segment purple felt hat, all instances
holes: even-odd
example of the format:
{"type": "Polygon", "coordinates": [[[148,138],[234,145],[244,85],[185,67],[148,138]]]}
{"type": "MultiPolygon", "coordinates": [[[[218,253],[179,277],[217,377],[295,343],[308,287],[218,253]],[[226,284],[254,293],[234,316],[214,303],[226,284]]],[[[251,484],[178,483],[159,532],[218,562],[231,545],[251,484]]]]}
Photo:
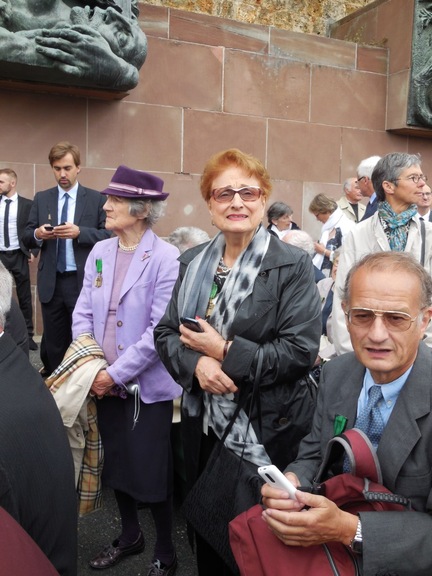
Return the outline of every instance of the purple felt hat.
{"type": "Polygon", "coordinates": [[[112,195],[129,198],[157,200],[165,200],[169,194],[162,192],[164,183],[163,180],[151,174],[141,171],[129,168],[121,164],[117,169],[108,187],[100,193],[107,195],[112,195]]]}

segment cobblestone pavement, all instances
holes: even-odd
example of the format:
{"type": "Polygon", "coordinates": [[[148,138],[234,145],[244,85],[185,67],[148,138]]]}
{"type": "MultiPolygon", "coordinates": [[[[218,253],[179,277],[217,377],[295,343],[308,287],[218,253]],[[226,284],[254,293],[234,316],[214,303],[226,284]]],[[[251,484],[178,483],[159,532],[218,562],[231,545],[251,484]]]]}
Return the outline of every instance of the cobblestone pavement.
{"type": "MultiPolygon", "coordinates": [[[[88,560],[97,554],[99,550],[116,538],[120,530],[120,520],[114,496],[111,490],[106,489],[104,493],[103,508],[79,520],[78,533],[78,576],[95,576],[102,572],[91,569],[88,564],[88,560]]],[[[152,554],[155,538],[153,523],[149,510],[145,508],[139,511],[141,525],[146,541],[146,548],[142,554],[126,558],[115,567],[102,571],[107,576],[146,576],[148,565],[152,559],[152,554]]],[[[174,517],[173,536],[178,558],[178,568],[175,576],[197,576],[196,562],[187,539],[186,526],[180,503],[176,503],[174,507],[174,517]]],[[[41,366],[39,351],[30,351],[30,360],[38,370],[41,366]]]]}

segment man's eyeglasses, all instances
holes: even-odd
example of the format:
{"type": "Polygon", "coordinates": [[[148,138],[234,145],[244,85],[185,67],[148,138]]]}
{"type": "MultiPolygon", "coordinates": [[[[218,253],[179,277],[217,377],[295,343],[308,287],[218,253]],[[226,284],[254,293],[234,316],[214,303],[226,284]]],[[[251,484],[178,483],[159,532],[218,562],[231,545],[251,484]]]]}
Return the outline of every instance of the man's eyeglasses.
{"type": "Polygon", "coordinates": [[[417,319],[419,315],[414,318],[410,315],[408,313],[396,311],[384,311],[365,308],[354,307],[345,312],[349,322],[354,326],[369,328],[378,316],[382,317],[384,324],[389,331],[400,332],[407,331],[413,322],[417,319]]]}
{"type": "Polygon", "coordinates": [[[260,196],[262,192],[259,187],[251,186],[246,187],[238,188],[225,187],[212,190],[211,194],[215,201],[222,203],[228,203],[232,201],[236,193],[238,193],[243,201],[248,202],[252,202],[257,200],[260,196]]]}
{"type": "Polygon", "coordinates": [[[430,197],[432,194],[432,192],[420,192],[419,195],[426,197],[430,197]]]}
{"type": "Polygon", "coordinates": [[[364,179],[365,178],[367,177],[365,176],[363,176],[357,179],[357,183],[364,179]]]}
{"type": "Polygon", "coordinates": [[[405,178],[398,178],[394,181],[403,180],[410,180],[414,183],[416,184],[421,180],[423,180],[425,182],[427,182],[428,178],[426,175],[412,175],[405,178]]]}

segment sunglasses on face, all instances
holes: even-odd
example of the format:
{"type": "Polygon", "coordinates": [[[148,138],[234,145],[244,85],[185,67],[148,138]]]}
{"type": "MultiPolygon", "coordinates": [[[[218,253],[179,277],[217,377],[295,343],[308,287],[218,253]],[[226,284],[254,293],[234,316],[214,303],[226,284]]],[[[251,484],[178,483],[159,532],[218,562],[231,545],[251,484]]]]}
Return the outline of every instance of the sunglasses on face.
{"type": "Polygon", "coordinates": [[[251,202],[255,201],[260,197],[262,192],[260,188],[255,186],[249,186],[247,187],[236,188],[226,187],[220,188],[212,190],[211,195],[214,199],[216,201],[220,203],[228,203],[232,201],[236,193],[238,193],[243,201],[247,202],[251,202]]]}

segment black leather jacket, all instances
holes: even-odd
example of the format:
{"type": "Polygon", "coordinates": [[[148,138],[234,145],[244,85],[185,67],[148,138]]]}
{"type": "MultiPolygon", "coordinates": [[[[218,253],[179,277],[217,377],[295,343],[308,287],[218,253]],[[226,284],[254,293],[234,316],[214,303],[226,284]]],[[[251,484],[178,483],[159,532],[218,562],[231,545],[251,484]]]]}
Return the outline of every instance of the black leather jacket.
{"type": "MultiPolygon", "coordinates": [[[[264,444],[273,463],[283,468],[295,458],[299,441],[309,431],[313,407],[306,389],[297,382],[312,366],[317,356],[321,330],[321,308],[311,260],[305,251],[271,237],[268,252],[264,258],[252,292],[245,300],[235,316],[229,336],[232,344],[222,366],[223,371],[235,382],[241,392],[246,388],[251,391],[255,376],[258,347],[263,349],[263,365],[260,381],[262,428],[260,432],[255,413],[251,421],[259,438],[264,444]]],[[[179,340],[177,300],[179,288],[188,263],[204,248],[203,244],[180,255],[180,275],[174,288],[172,298],[163,317],[154,331],[156,348],[165,366],[171,375],[184,389],[186,393],[200,395],[202,390],[193,374],[200,354],[183,346],[179,340]]],[[[197,443],[196,458],[199,452],[199,436],[202,430],[201,423],[183,413],[184,436],[190,453],[192,443],[197,443]]]]}

